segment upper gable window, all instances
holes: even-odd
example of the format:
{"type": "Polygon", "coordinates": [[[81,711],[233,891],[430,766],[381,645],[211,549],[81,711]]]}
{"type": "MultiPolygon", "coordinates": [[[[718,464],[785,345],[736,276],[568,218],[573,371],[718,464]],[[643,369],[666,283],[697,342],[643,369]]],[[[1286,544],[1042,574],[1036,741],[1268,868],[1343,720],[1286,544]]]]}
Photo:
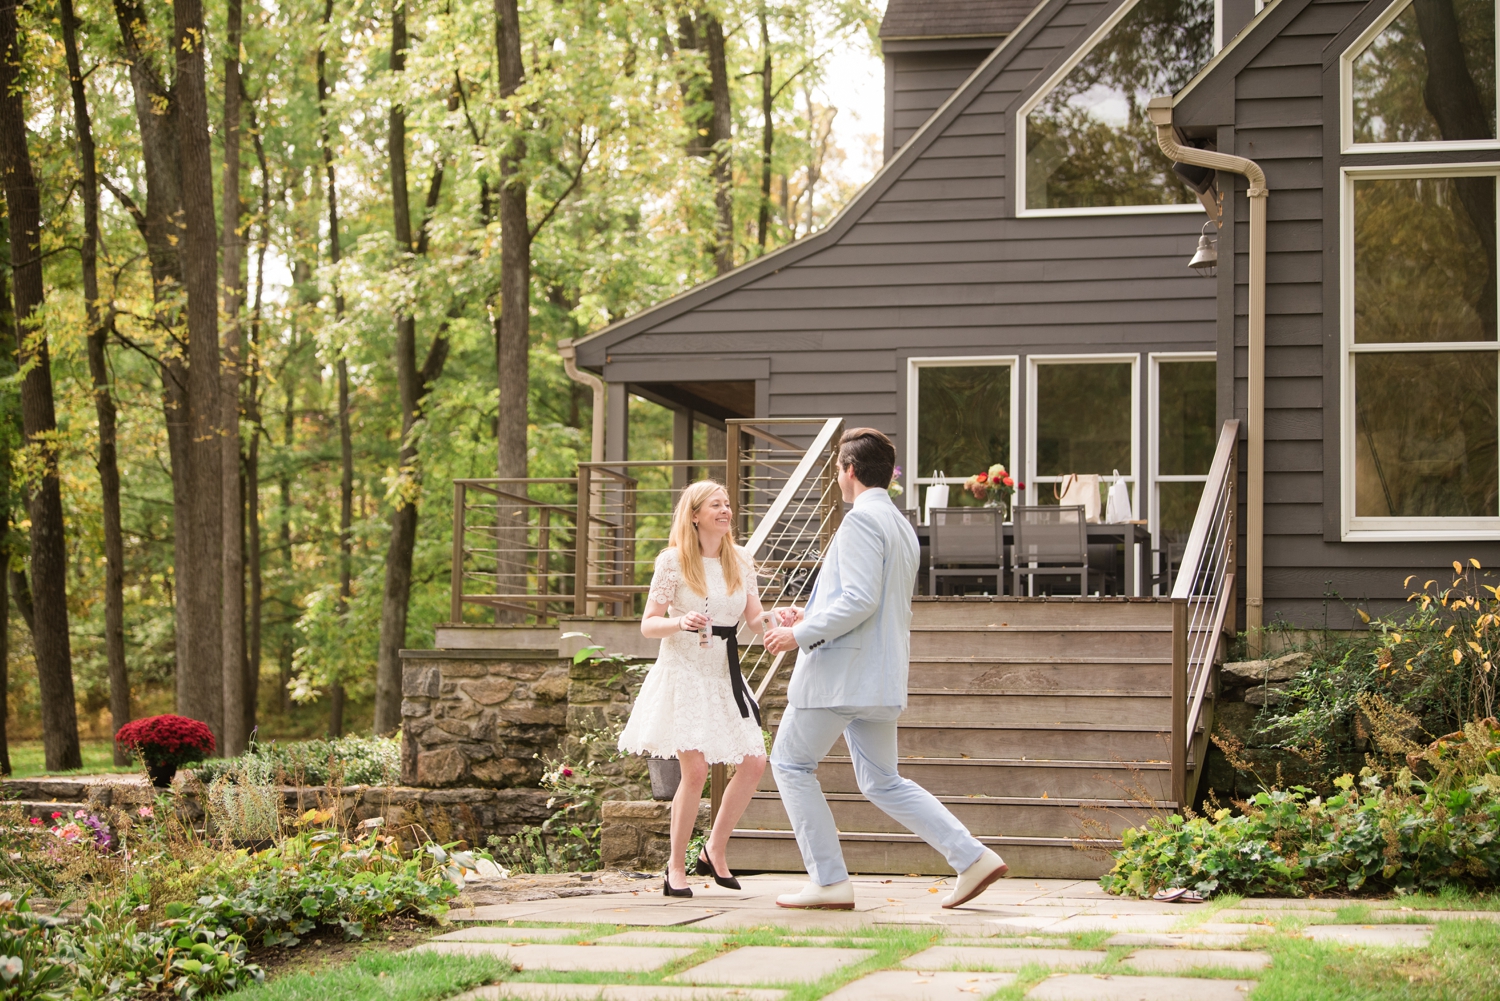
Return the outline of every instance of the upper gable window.
{"type": "Polygon", "coordinates": [[[1160,151],[1145,109],[1152,97],[1175,93],[1213,56],[1215,0],[1139,0],[1071,63],[1022,111],[1025,141],[1025,209],[1030,210],[1082,210],[1197,205],[1195,194],[1172,172],[1171,164],[1160,151]]]}
{"type": "Polygon", "coordinates": [[[1346,55],[1347,130],[1345,137],[1346,148],[1432,143],[1482,144],[1496,140],[1496,0],[1399,0],[1346,55]]]}

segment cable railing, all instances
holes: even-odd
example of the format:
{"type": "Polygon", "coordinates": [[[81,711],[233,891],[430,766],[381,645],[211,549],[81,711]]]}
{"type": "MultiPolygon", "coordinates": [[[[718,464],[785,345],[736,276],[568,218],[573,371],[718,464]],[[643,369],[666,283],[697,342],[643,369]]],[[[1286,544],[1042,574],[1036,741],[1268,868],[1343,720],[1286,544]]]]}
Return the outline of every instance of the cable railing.
{"type": "Polygon", "coordinates": [[[1240,421],[1225,421],[1171,595],[1173,606],[1172,740],[1172,790],[1179,807],[1188,804],[1195,791],[1197,775],[1201,773],[1208,734],[1204,717],[1206,701],[1225,629],[1233,630],[1236,595],[1237,523],[1237,445],[1240,421]],[[1190,759],[1194,765],[1194,775],[1187,774],[1190,759]]]}
{"type": "MultiPolygon", "coordinates": [[[[798,602],[810,587],[816,566],[841,515],[833,459],[843,422],[837,419],[765,419],[726,421],[725,458],[583,462],[574,478],[461,479],[455,481],[450,622],[473,621],[476,606],[498,625],[550,624],[560,616],[638,617],[642,612],[657,554],[668,544],[672,514],[682,488],[705,475],[723,482],[735,501],[736,529],[761,571],[760,588],[767,606],[798,602]]],[[[747,650],[747,664],[762,667],[763,649],[747,650]]]]}

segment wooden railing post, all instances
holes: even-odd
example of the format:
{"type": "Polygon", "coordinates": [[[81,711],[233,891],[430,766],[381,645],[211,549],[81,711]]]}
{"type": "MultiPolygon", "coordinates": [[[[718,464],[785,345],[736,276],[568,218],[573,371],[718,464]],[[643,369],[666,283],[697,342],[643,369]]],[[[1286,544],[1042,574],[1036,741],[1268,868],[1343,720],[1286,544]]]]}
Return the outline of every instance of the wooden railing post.
{"type": "Polygon", "coordinates": [[[1179,812],[1190,804],[1185,804],[1187,780],[1187,756],[1191,735],[1187,733],[1188,659],[1189,598],[1173,598],[1172,603],[1171,745],[1171,794],[1179,812]]]}
{"type": "Polygon", "coordinates": [[[453,521],[452,566],[450,593],[450,622],[457,624],[462,622],[463,575],[466,493],[466,486],[462,483],[455,483],[453,521]]]}
{"type": "Polygon", "coordinates": [[[577,486],[577,513],[575,527],[575,548],[574,571],[575,577],[574,600],[574,615],[585,616],[588,598],[589,548],[591,513],[591,486],[592,468],[580,463],[578,467],[577,486]]]}
{"type": "Polygon", "coordinates": [[[725,479],[725,488],[734,510],[734,524],[737,537],[744,538],[747,530],[748,516],[741,494],[741,468],[740,464],[741,432],[740,425],[731,421],[726,423],[725,456],[726,460],[725,479]]]}

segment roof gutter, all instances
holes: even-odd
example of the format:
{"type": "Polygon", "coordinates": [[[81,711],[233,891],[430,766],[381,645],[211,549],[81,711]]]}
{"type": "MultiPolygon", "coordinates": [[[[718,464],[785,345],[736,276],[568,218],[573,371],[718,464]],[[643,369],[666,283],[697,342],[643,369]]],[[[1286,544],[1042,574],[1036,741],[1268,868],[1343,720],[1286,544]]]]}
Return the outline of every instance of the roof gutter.
{"type": "Polygon", "coordinates": [[[606,386],[598,376],[578,370],[576,362],[576,347],[573,339],[562,339],[557,342],[558,352],[563,361],[565,372],[570,379],[592,389],[593,394],[591,452],[591,461],[598,463],[604,460],[606,413],[606,386]]]}
{"type": "Polygon", "coordinates": [[[1149,102],[1148,113],[1156,127],[1159,146],[1170,160],[1244,176],[1249,183],[1249,267],[1247,460],[1246,465],[1246,546],[1245,559],[1247,643],[1252,656],[1260,654],[1262,645],[1264,552],[1264,428],[1266,280],[1266,230],[1268,189],[1263,168],[1246,158],[1179,145],[1172,123],[1173,97],[1158,97],[1149,102]]]}

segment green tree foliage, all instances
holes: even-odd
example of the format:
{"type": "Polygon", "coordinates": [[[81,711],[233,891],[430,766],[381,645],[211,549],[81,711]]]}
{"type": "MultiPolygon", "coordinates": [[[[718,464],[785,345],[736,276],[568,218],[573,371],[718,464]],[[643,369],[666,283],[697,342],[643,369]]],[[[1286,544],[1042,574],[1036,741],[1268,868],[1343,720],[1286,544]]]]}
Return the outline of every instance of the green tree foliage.
{"type": "MultiPolygon", "coordinates": [[[[408,48],[404,73],[390,73],[391,5],[335,0],[326,24],[324,0],[244,6],[241,201],[247,276],[239,319],[245,340],[240,427],[243,454],[254,440],[262,614],[248,647],[261,651],[260,713],[274,712],[290,690],[316,701],[336,682],[349,692],[352,726],[367,725],[391,506],[399,499],[421,502],[407,645],[429,643],[433,624],[446,618],[451,478],[494,475],[498,407],[495,359],[502,237],[496,207],[503,155],[520,144],[532,239],[528,458],[531,476],[568,475],[589,449],[591,394],[565,377],[556,341],[580,337],[714,275],[717,216],[711,158],[694,154],[702,50],[682,47],[679,15],[711,12],[724,28],[732,129],[720,150],[731,165],[734,263],[761,253],[763,67],[769,53],[774,95],[768,250],[821,226],[852,192],[823,175],[844,153],[829,140],[830,109],[816,90],[837,48],[872,44],[879,11],[871,0],[799,0],[770,6],[732,0],[684,2],[526,0],[520,5],[525,83],[510,97],[499,96],[494,4],[407,0],[408,48]],[[398,315],[416,317],[418,353],[445,327],[451,352],[412,435],[420,456],[415,477],[397,477],[401,416],[392,354],[398,315]],[[339,600],[340,443],[336,369],[341,358],[349,370],[353,457],[352,592],[345,609],[339,600]],[[392,104],[404,106],[412,224],[426,231],[425,253],[408,253],[393,240],[386,126],[392,104]],[[341,261],[331,265],[317,76],[319,43],[326,55],[328,133],[339,202],[341,261]]],[[[102,183],[98,274],[112,392],[118,408],[127,658],[137,715],[170,709],[177,654],[173,471],[162,404],[164,363],[186,351],[186,294],[179,285],[155,289],[140,223],[148,188],[135,96],[120,37],[123,18],[162,67],[169,66],[174,8],[161,0],[77,0],[78,40],[102,183]]],[[[66,519],[73,664],[85,723],[106,719],[105,574],[95,403],[86,352],[90,326],[77,251],[82,235],[81,177],[61,28],[49,1],[19,8],[29,67],[29,142],[42,195],[47,296],[41,319],[52,346],[58,423],[56,442],[66,519]]],[[[205,8],[210,133],[221,161],[227,5],[205,8]]],[[[24,631],[12,630],[21,660],[12,671],[13,713],[23,721],[35,699],[24,631]]],[[[26,450],[13,450],[13,478],[34,474],[26,450]]],[[[9,523],[24,528],[24,510],[12,489],[9,523]]]]}

